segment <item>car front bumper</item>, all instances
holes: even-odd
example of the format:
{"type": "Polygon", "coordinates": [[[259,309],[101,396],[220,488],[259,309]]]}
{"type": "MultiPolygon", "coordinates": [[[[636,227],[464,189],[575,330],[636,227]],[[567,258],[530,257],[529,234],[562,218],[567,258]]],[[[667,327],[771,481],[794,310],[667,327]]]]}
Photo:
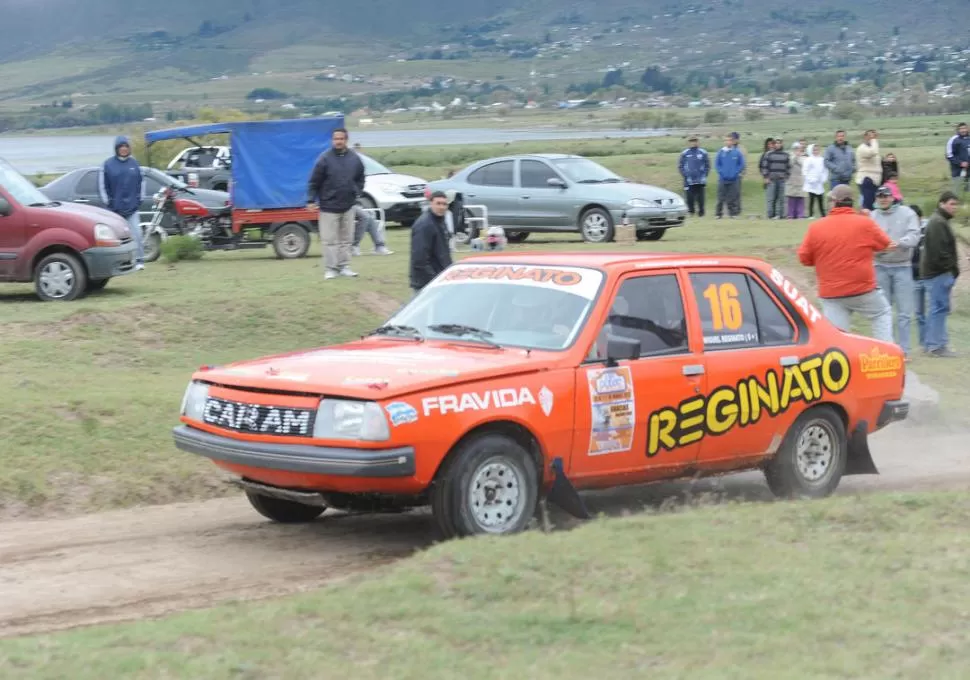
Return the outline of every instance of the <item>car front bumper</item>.
{"type": "Polygon", "coordinates": [[[136,245],[132,242],[113,247],[95,247],[82,251],[81,254],[84,260],[90,280],[101,280],[128,274],[134,270],[136,245]]]}
{"type": "Polygon", "coordinates": [[[382,478],[397,478],[414,476],[416,468],[414,447],[400,447],[379,450],[249,442],[212,434],[184,425],[174,428],[173,435],[176,447],[187,452],[206,457],[212,460],[250,467],[291,472],[349,477],[382,478]]]}
{"type": "Polygon", "coordinates": [[[615,224],[621,223],[624,214],[629,222],[633,224],[638,232],[658,228],[666,228],[682,226],[686,220],[688,212],[685,206],[679,208],[635,208],[615,210],[611,210],[615,224]]]}

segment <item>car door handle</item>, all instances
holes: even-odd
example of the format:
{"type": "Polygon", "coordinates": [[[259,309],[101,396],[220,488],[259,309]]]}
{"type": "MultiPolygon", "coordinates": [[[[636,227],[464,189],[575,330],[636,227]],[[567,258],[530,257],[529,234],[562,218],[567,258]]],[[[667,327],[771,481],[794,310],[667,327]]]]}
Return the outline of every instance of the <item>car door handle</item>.
{"type": "Polygon", "coordinates": [[[476,196],[476,194],[468,193],[464,195],[469,198],[475,198],[476,196]]]}
{"type": "Polygon", "coordinates": [[[685,365],[682,369],[683,375],[688,376],[696,376],[705,374],[705,369],[703,365],[685,365]]]}
{"type": "Polygon", "coordinates": [[[520,198],[525,199],[530,199],[530,196],[523,196],[520,198]]]}
{"type": "Polygon", "coordinates": [[[76,199],[72,202],[81,203],[90,203],[90,200],[81,198],[77,199],[76,199]]]}
{"type": "Polygon", "coordinates": [[[784,367],[794,366],[799,363],[799,357],[795,356],[786,356],[780,358],[780,365],[784,367]]]}

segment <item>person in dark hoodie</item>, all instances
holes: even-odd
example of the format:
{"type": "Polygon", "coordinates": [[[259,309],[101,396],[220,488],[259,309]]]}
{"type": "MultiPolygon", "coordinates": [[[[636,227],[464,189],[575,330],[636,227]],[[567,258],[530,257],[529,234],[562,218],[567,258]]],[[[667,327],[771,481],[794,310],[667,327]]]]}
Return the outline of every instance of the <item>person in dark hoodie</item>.
{"type": "Polygon", "coordinates": [[[307,208],[311,210],[319,209],[319,230],[324,249],[325,280],[339,276],[354,277],[358,275],[349,268],[355,231],[356,202],[363,192],[366,177],[363,163],[358,154],[347,146],[348,136],[347,129],[339,128],[332,133],[331,148],[321,154],[314,167],[308,183],[307,208]]]}
{"type": "Polygon", "coordinates": [[[948,347],[947,320],[951,310],[951,296],[953,287],[960,272],[958,260],[957,239],[950,222],[959,207],[959,199],[955,193],[947,191],[939,199],[937,209],[927,222],[922,248],[920,263],[920,277],[929,294],[929,308],[925,338],[925,351],[928,356],[949,358],[959,356],[948,347]]]}
{"type": "Polygon", "coordinates": [[[688,210],[692,216],[696,213],[699,217],[703,217],[705,213],[705,198],[707,178],[710,172],[711,164],[708,152],[704,149],[699,147],[699,141],[697,135],[692,135],[689,139],[689,147],[682,152],[679,161],[679,170],[683,178],[688,210]]]}
{"type": "Polygon", "coordinates": [[[950,168],[952,181],[952,192],[957,193],[968,191],[970,179],[970,138],[970,127],[965,123],[959,123],[956,129],[956,134],[949,139],[946,145],[946,157],[950,168]]]}
{"type": "Polygon", "coordinates": [[[107,208],[125,219],[136,245],[136,255],[135,270],[144,270],[144,251],[139,209],[142,199],[143,179],[140,166],[132,156],[129,139],[124,135],[116,137],[114,145],[115,155],[105,161],[99,172],[99,189],[102,201],[107,208]]]}
{"type": "Polygon", "coordinates": [[[449,208],[449,199],[443,191],[435,191],[430,198],[430,205],[413,224],[411,230],[410,275],[410,285],[415,296],[437,276],[452,264],[450,245],[450,235],[446,222],[446,214],[449,208]]]}

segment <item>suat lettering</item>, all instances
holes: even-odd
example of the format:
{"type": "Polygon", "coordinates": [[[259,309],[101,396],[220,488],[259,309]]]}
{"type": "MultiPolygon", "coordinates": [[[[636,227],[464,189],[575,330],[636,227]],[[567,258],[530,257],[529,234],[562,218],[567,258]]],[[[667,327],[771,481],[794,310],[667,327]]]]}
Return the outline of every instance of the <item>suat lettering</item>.
{"type": "Polygon", "coordinates": [[[577,272],[549,268],[517,266],[499,266],[497,267],[459,267],[447,273],[443,279],[449,281],[483,279],[506,279],[512,281],[529,280],[541,283],[553,283],[560,286],[571,286],[579,284],[582,280],[582,275],[577,272]]]}
{"type": "Polygon", "coordinates": [[[771,269],[770,278],[775,284],[782,289],[784,293],[803,313],[809,317],[812,323],[817,322],[821,317],[820,312],[800,293],[795,285],[776,269],[771,269]]]}
{"type": "Polygon", "coordinates": [[[869,379],[892,378],[897,377],[903,365],[903,361],[901,357],[890,355],[880,351],[878,347],[874,347],[870,353],[862,353],[860,356],[860,364],[861,372],[869,379]]]}
{"type": "Polygon", "coordinates": [[[775,417],[787,411],[791,405],[799,401],[809,404],[816,402],[826,394],[837,395],[846,389],[850,379],[850,364],[845,354],[838,350],[832,349],[824,353],[802,359],[797,365],[786,367],[781,377],[774,369],[768,371],[763,381],[752,375],[741,380],[734,386],[719,387],[708,395],[689,398],[675,408],[665,407],[652,413],[648,420],[647,457],[655,456],[662,450],[670,451],[676,448],[696,443],[708,435],[717,436],[727,432],[736,426],[745,427],[757,422],[764,416],[775,417]]]}
{"type": "Polygon", "coordinates": [[[448,395],[436,397],[427,397],[422,400],[424,415],[427,416],[436,411],[443,415],[451,413],[462,413],[469,410],[476,411],[499,408],[508,408],[526,405],[536,405],[536,400],[529,388],[507,388],[479,393],[466,393],[458,395],[448,395]]]}

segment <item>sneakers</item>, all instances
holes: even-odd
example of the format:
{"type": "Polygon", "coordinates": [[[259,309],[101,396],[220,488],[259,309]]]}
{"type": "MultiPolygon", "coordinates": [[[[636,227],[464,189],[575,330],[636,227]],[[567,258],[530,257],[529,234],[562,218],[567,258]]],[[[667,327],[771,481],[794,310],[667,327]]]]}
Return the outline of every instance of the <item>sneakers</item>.
{"type": "Polygon", "coordinates": [[[344,268],[338,271],[331,270],[327,270],[324,275],[324,279],[327,280],[333,279],[338,277],[356,277],[359,275],[348,267],[344,267],[344,268]]]}
{"type": "Polygon", "coordinates": [[[356,277],[359,275],[347,267],[340,270],[339,275],[343,277],[356,277]]]}
{"type": "Polygon", "coordinates": [[[327,280],[337,278],[338,274],[337,272],[331,270],[327,270],[324,275],[324,279],[327,280]]]}
{"type": "Polygon", "coordinates": [[[352,249],[352,256],[356,257],[361,255],[361,251],[359,247],[360,246],[353,246],[352,249]]]}
{"type": "Polygon", "coordinates": [[[947,347],[934,350],[927,351],[927,356],[935,358],[958,358],[959,354],[947,347]]]}
{"type": "Polygon", "coordinates": [[[145,267],[143,263],[136,263],[134,267],[135,272],[136,271],[140,271],[145,269],[145,267]]]}
{"type": "Polygon", "coordinates": [[[375,248],[374,253],[375,255],[386,256],[394,253],[384,246],[379,247],[375,248]]]}

